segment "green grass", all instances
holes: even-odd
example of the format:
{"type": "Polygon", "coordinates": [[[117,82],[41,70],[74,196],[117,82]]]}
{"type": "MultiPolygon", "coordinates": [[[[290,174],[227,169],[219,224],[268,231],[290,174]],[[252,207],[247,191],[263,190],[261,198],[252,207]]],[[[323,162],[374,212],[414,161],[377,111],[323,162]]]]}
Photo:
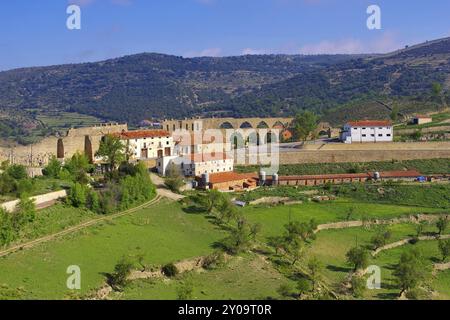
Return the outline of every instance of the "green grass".
{"type": "MultiPolygon", "coordinates": [[[[314,163],[304,164],[290,164],[280,165],[278,173],[281,175],[298,175],[321,174],[333,174],[376,171],[386,171],[412,169],[416,169],[423,174],[444,173],[450,173],[450,159],[427,159],[423,160],[388,161],[357,163],[328,163],[318,164],[314,163]]],[[[239,166],[235,168],[239,172],[259,172],[259,166],[239,166]]]]}
{"type": "Polygon", "coordinates": [[[47,127],[54,128],[69,128],[72,126],[90,126],[95,125],[101,123],[99,119],[92,116],[75,113],[63,112],[59,112],[54,114],[46,114],[38,115],[36,118],[46,125],[47,127]]]}
{"type": "Polygon", "coordinates": [[[442,113],[438,114],[432,115],[432,122],[420,125],[405,125],[395,126],[394,128],[398,130],[399,129],[417,129],[433,127],[446,126],[450,126],[450,123],[446,122],[447,123],[441,123],[444,121],[450,119],[450,113],[442,113]]]}
{"type": "MultiPolygon", "coordinates": [[[[281,298],[277,292],[278,287],[284,283],[291,283],[295,285],[293,281],[287,279],[276,270],[273,267],[271,263],[266,261],[259,256],[251,255],[246,255],[232,258],[225,266],[215,270],[198,272],[190,272],[188,276],[190,277],[193,284],[193,299],[210,300],[251,299],[281,298]]],[[[161,299],[177,299],[176,290],[183,278],[183,275],[177,279],[167,280],[141,280],[135,281],[128,287],[120,298],[141,300],[146,299],[156,300],[161,299]]]]}
{"type": "MultiPolygon", "coordinates": [[[[345,255],[350,248],[357,245],[366,247],[370,250],[370,240],[377,230],[373,228],[366,229],[364,228],[346,228],[348,229],[330,230],[322,231],[317,234],[317,238],[308,249],[308,253],[315,256],[323,263],[324,267],[323,275],[329,284],[337,284],[343,281],[351,270],[351,266],[347,264],[345,255]]],[[[367,297],[375,299],[395,299],[399,291],[395,284],[395,280],[392,275],[393,267],[399,261],[401,253],[413,246],[407,245],[384,251],[380,253],[374,258],[370,258],[370,264],[381,266],[382,274],[382,290],[367,290],[367,297]]],[[[392,236],[388,242],[390,243],[414,236],[415,232],[415,224],[398,224],[389,226],[392,236]]],[[[440,257],[437,246],[437,241],[420,241],[415,245],[425,252],[429,263],[435,263],[440,257]]],[[[433,225],[427,225],[423,232],[435,232],[437,228],[433,225]]],[[[444,283],[441,287],[435,289],[441,292],[441,288],[447,288],[445,292],[449,290],[444,283]]],[[[445,232],[450,233],[450,227],[445,232]]]]}
{"type": "Polygon", "coordinates": [[[284,226],[289,220],[307,222],[313,219],[320,224],[332,222],[344,221],[349,210],[354,207],[354,213],[349,220],[357,220],[363,217],[386,219],[420,213],[431,213],[440,212],[440,209],[424,207],[406,206],[370,203],[348,200],[335,200],[337,201],[320,202],[322,203],[308,202],[298,205],[269,207],[263,206],[248,206],[241,209],[245,216],[253,223],[260,223],[262,226],[262,236],[274,236],[279,235],[284,231],[284,226]]]}
{"type": "Polygon", "coordinates": [[[145,262],[149,264],[162,264],[174,261],[206,254],[212,251],[212,244],[223,237],[223,233],[206,220],[203,216],[184,213],[179,204],[164,202],[150,208],[141,210],[130,215],[97,225],[63,238],[42,244],[34,248],[21,251],[0,259],[0,285],[6,285],[10,288],[22,288],[21,298],[28,299],[58,299],[63,298],[70,292],[66,287],[67,274],[66,270],[69,265],[80,265],[82,277],[80,294],[85,294],[101,285],[105,279],[104,273],[112,271],[117,261],[124,255],[130,255],[143,254],[145,262]]]}

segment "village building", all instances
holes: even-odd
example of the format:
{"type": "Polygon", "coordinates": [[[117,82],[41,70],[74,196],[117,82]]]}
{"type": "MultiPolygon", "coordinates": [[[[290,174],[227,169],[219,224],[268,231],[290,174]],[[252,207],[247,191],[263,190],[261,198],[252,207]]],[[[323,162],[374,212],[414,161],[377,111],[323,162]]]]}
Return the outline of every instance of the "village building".
{"type": "Polygon", "coordinates": [[[421,115],[416,115],[412,118],[411,123],[411,124],[416,125],[420,125],[428,123],[431,123],[433,121],[431,116],[421,115]]]}
{"type": "Polygon", "coordinates": [[[159,174],[166,175],[169,169],[173,166],[184,176],[189,177],[201,176],[204,174],[210,174],[224,172],[232,172],[234,169],[234,159],[225,153],[219,152],[213,153],[198,153],[181,156],[171,156],[158,158],[157,163],[157,170],[159,174]]]}
{"type": "Polygon", "coordinates": [[[170,132],[163,130],[138,130],[136,131],[126,131],[116,134],[123,142],[127,146],[127,150],[131,160],[141,160],[154,159],[166,156],[172,156],[174,152],[174,142],[170,132]]]}
{"type": "Polygon", "coordinates": [[[258,185],[258,175],[253,173],[249,173],[245,174],[243,173],[229,172],[223,172],[219,173],[213,173],[208,175],[204,175],[196,178],[199,188],[211,189],[215,190],[224,191],[239,191],[255,189],[258,185]]]}
{"type": "Polygon", "coordinates": [[[192,154],[199,154],[204,153],[208,154],[216,152],[226,153],[231,151],[231,143],[228,141],[224,141],[224,139],[216,141],[216,137],[209,137],[205,135],[200,132],[192,133],[192,134],[186,131],[182,134],[174,134],[173,137],[175,142],[174,153],[176,155],[182,156],[192,154]]]}
{"type": "Polygon", "coordinates": [[[388,142],[393,142],[393,129],[391,121],[375,120],[362,120],[360,121],[350,121],[344,125],[340,134],[340,138],[342,142],[347,143],[365,143],[388,142]]]}

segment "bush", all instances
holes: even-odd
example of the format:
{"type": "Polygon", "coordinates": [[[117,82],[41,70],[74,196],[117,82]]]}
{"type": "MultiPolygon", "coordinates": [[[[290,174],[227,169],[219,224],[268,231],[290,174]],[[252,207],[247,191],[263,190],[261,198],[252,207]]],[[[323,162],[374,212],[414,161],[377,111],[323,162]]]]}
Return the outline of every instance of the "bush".
{"type": "Polygon", "coordinates": [[[88,191],[89,193],[88,187],[84,186],[79,183],[75,183],[71,188],[67,197],[67,200],[69,204],[73,206],[78,208],[83,207],[86,205],[87,197],[88,191]]]}
{"type": "Polygon", "coordinates": [[[171,277],[175,277],[179,272],[177,268],[173,263],[171,263],[164,265],[162,268],[162,273],[166,276],[170,278],[171,277]]]}
{"type": "Polygon", "coordinates": [[[28,176],[25,166],[16,164],[9,166],[6,171],[7,174],[13,178],[17,180],[24,179],[26,179],[28,176]]]}
{"type": "Polygon", "coordinates": [[[133,268],[133,263],[123,256],[115,266],[114,268],[114,272],[110,275],[108,281],[111,286],[114,290],[121,291],[124,289],[129,282],[128,277],[130,275],[133,268]]]}
{"type": "Polygon", "coordinates": [[[53,155],[48,164],[43,170],[43,175],[52,178],[58,178],[62,168],[61,162],[54,156],[53,155]]]}
{"type": "Polygon", "coordinates": [[[224,265],[225,261],[225,257],[223,252],[220,251],[216,251],[205,257],[203,261],[202,266],[204,269],[210,270],[215,269],[224,265]]]}
{"type": "Polygon", "coordinates": [[[294,297],[296,294],[294,287],[290,284],[285,283],[283,284],[282,284],[278,287],[277,292],[283,297],[294,297]]]}

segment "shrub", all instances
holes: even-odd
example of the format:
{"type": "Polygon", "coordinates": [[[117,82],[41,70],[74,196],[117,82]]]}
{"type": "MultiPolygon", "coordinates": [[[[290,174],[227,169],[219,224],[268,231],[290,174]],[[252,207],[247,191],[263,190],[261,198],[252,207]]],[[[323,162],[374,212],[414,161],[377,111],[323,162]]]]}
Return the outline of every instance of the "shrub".
{"type": "Polygon", "coordinates": [[[214,252],[204,258],[202,265],[203,268],[209,270],[215,269],[222,266],[225,262],[225,256],[223,252],[219,251],[214,251],[214,252]]]}
{"type": "Polygon", "coordinates": [[[133,263],[126,258],[127,257],[122,257],[116,265],[115,264],[114,271],[109,277],[109,283],[113,289],[117,290],[118,291],[122,291],[126,286],[129,282],[128,277],[130,275],[133,268],[133,263]]]}
{"type": "Polygon", "coordinates": [[[278,287],[277,292],[283,297],[294,297],[296,294],[294,287],[291,284],[285,283],[283,284],[282,284],[278,287]]]}
{"type": "Polygon", "coordinates": [[[28,176],[25,166],[16,164],[9,166],[6,171],[7,174],[13,178],[17,180],[24,179],[26,179],[28,176]]]}
{"type": "Polygon", "coordinates": [[[171,263],[164,265],[162,268],[162,272],[165,276],[170,277],[175,277],[179,272],[177,268],[173,263],[171,263]]]}
{"type": "Polygon", "coordinates": [[[86,186],[82,185],[79,183],[75,183],[71,188],[67,197],[67,200],[69,204],[75,207],[83,207],[86,205],[87,195],[89,190],[86,186]]]}
{"type": "Polygon", "coordinates": [[[62,168],[61,162],[54,156],[52,156],[48,164],[43,170],[43,175],[49,177],[54,178],[58,178],[62,168]]]}

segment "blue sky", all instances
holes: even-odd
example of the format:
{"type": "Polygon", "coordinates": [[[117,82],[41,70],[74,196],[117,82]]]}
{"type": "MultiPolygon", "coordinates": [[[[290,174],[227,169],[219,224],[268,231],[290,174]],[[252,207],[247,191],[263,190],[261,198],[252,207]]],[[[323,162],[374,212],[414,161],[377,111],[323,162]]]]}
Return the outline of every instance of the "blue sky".
{"type": "Polygon", "coordinates": [[[141,52],[156,52],[186,56],[221,56],[266,53],[285,53],[292,54],[386,52],[408,45],[442,37],[450,36],[450,1],[446,0],[301,0],[16,0],[0,2],[0,70],[22,67],[94,61],[141,52]],[[74,3],[80,5],[82,11],[81,30],[67,30],[66,25],[66,7],[74,3]],[[368,30],[366,26],[367,7],[372,4],[380,5],[382,15],[382,30],[368,30]]]}

